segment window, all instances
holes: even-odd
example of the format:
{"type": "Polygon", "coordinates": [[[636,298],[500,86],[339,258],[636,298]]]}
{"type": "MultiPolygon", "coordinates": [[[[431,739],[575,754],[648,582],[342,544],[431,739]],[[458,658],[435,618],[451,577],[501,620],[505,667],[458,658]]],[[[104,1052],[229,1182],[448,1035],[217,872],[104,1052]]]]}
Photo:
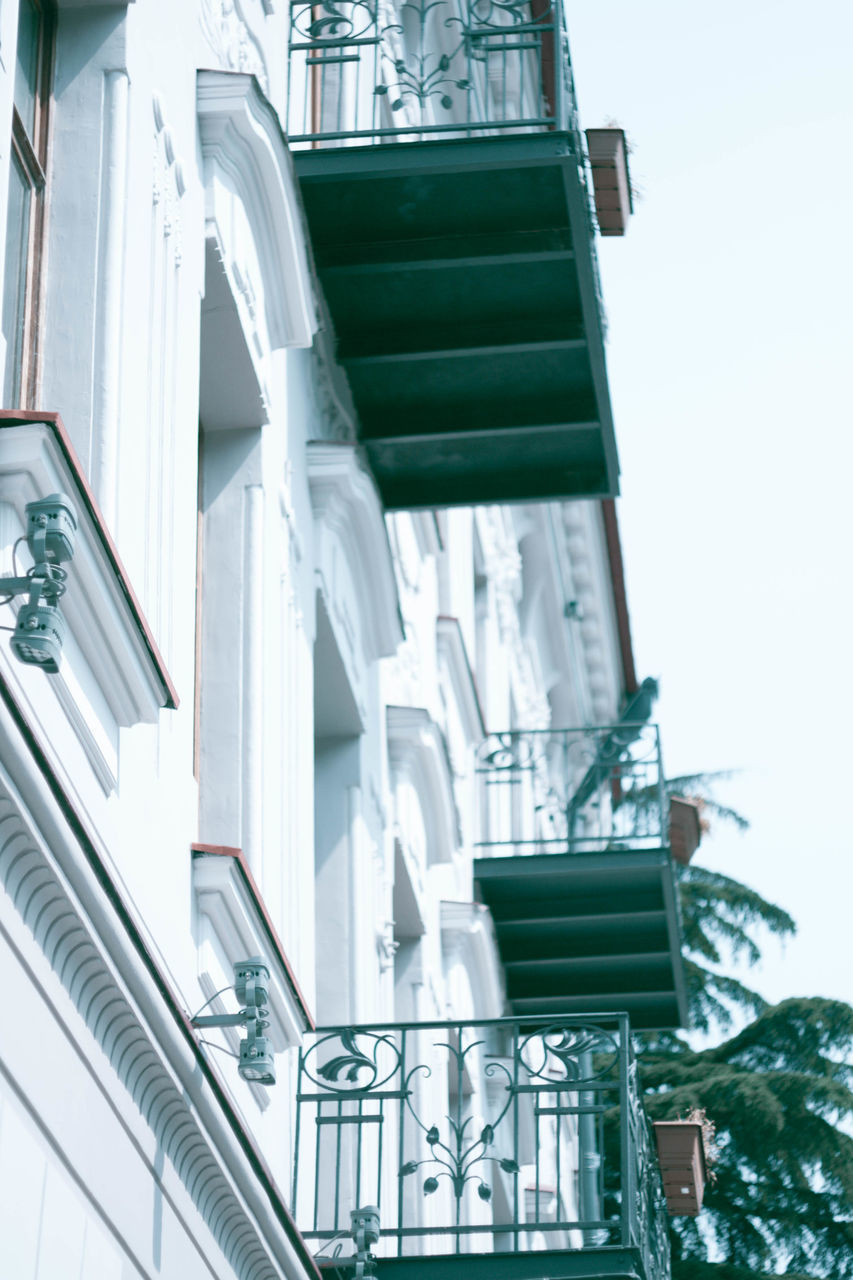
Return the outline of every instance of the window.
{"type": "Polygon", "coordinates": [[[47,157],[48,105],[51,78],[54,22],[50,0],[21,0],[20,4],[9,181],[7,233],[2,322],[7,345],[4,384],[4,404],[11,407],[35,407],[37,391],[38,317],[41,284],[40,271],[44,225],[47,157]]]}

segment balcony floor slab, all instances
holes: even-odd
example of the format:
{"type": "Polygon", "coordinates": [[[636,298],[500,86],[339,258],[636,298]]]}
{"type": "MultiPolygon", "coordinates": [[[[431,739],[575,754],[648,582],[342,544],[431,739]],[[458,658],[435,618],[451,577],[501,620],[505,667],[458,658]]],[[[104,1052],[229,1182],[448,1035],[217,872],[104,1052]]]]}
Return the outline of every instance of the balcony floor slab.
{"type": "Polygon", "coordinates": [[[473,870],[481,899],[492,911],[499,950],[507,971],[507,995],[514,1014],[582,1013],[627,1010],[636,1029],[681,1026],[686,1020],[686,997],[673,867],[668,849],[504,856],[476,859],[473,870]]]}
{"type": "Polygon", "coordinates": [[[334,145],[294,154],[317,267],[358,417],[358,429],[386,507],[415,507],[568,497],[606,497],[616,493],[618,469],[605,366],[603,328],[587,194],[571,134],[533,131],[501,137],[473,137],[364,146],[334,145]]]}
{"type": "MultiPolygon", "coordinates": [[[[616,1247],[597,1248],[577,1250],[544,1250],[473,1254],[418,1256],[377,1260],[377,1280],[505,1280],[647,1280],[637,1249],[616,1247]]],[[[340,1260],[320,1264],[324,1275],[334,1275],[337,1280],[352,1280],[355,1267],[342,1265],[340,1260]]]]}

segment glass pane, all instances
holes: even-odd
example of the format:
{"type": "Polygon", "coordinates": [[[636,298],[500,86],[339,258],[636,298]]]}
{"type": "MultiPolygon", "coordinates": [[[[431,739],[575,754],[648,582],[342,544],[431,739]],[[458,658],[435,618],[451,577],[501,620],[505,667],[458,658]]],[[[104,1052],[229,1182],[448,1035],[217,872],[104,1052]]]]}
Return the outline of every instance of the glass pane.
{"type": "Polygon", "coordinates": [[[10,174],[2,323],[7,344],[3,402],[5,407],[19,407],[21,403],[21,380],[25,315],[29,231],[32,203],[32,189],[17,155],[13,149],[10,174]]]}
{"type": "Polygon", "coordinates": [[[35,130],[35,112],[38,83],[39,10],[33,0],[21,0],[20,4],[14,101],[29,138],[33,142],[35,130]]]}

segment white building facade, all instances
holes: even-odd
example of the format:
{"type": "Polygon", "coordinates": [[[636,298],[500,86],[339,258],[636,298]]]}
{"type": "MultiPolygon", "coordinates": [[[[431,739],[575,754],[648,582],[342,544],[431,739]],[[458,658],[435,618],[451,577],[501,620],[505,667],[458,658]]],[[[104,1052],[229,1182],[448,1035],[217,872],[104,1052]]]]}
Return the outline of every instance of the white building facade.
{"type": "MultiPolygon", "coordinates": [[[[458,1026],[515,1016],[513,1035],[524,1038],[540,1011],[515,994],[496,908],[475,872],[488,843],[547,841],[537,787],[554,796],[539,756],[504,790],[490,771],[490,735],[647,721],[651,704],[633,670],[615,516],[610,499],[460,506],[425,500],[416,511],[383,500],[342,364],[286,125],[291,12],[284,0],[145,0],[127,4],[3,0],[0,10],[0,128],[6,249],[3,297],[4,410],[0,420],[0,574],[19,577],[32,562],[26,504],[64,494],[77,520],[74,553],[59,605],[66,627],[56,674],[17,660],[7,637],[0,645],[0,951],[8,1008],[0,1038],[0,1237],[6,1278],[318,1277],[325,1243],[352,1209],[381,1200],[379,1255],[399,1249],[404,1208],[412,1228],[467,1223],[481,1235],[418,1237],[415,1253],[522,1251],[578,1256],[596,1244],[627,1258],[637,1241],[597,1237],[581,1200],[583,1128],[595,1109],[577,1089],[540,1169],[538,1137],[495,1151],[500,1170],[465,1189],[425,1186],[436,1141],[406,1155],[412,1176],[367,1155],[372,1189],[352,1185],[363,1152],[339,1120],[371,1109],[337,1101],[337,1157],[313,1147],[298,1107],[316,1028],[447,1024],[459,1070],[410,1085],[410,1098],[444,1116],[451,1095],[478,1124],[504,1105],[491,1054],[458,1026]],[[195,1014],[234,1013],[233,965],[259,956],[269,972],[265,1036],[277,1083],[256,1084],[237,1068],[244,1027],[194,1027],[195,1014]],[[537,1223],[509,1244],[491,1223],[537,1223]],[[293,1156],[304,1148],[296,1191],[293,1156]]],[[[580,859],[619,853],[617,762],[635,749],[630,732],[612,759],[613,737],[581,754],[575,780],[605,769],[581,800],[580,859]]],[[[616,987],[588,986],[580,952],[568,1014],[621,1011],[616,987]]],[[[657,829],[656,876],[664,882],[666,954],[678,946],[665,834],[657,829]]],[[[373,1127],[404,1143],[406,1121],[387,1113],[373,1127]]],[[[5,601],[2,624],[14,629],[22,596],[5,601]]],[[[394,1030],[371,1042],[396,1054],[394,1030]]],[[[332,5],[319,5],[316,20],[340,21],[332,5]]],[[[550,836],[565,844],[561,804],[550,836]]],[[[642,1274],[666,1276],[663,1254],[642,1274]]]]}

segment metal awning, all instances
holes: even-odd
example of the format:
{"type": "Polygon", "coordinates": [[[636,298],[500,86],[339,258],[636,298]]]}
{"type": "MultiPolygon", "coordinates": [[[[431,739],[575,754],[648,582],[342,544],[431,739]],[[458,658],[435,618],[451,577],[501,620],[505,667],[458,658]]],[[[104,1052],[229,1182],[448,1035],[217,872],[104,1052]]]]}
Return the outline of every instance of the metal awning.
{"type": "Polygon", "coordinates": [[[506,974],[508,999],[514,1015],[627,1010],[635,1029],[661,1029],[684,1025],[688,1016],[674,876],[669,850],[611,850],[593,853],[553,853],[477,859],[473,868],[481,900],[492,910],[499,950],[506,974]]]}
{"type": "Polygon", "coordinates": [[[391,508],[616,494],[618,468],[605,365],[601,307],[587,192],[573,136],[554,132],[303,151],[294,153],[318,272],[336,334],[338,359],[349,379],[361,439],[386,505],[391,508]]]}

